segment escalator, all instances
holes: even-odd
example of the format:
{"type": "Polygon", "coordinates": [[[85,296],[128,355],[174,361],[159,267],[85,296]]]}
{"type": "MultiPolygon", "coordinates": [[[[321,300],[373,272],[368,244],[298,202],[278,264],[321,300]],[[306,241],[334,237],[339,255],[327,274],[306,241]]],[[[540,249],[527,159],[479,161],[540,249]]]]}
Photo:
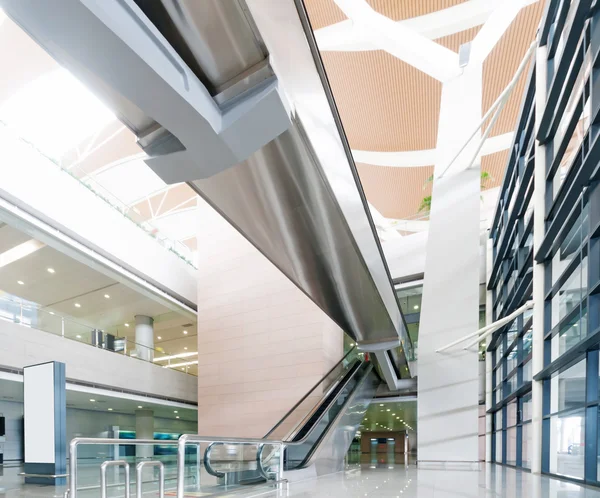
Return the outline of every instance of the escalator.
{"type": "Polygon", "coordinates": [[[347,353],[312,389],[308,391],[264,437],[265,443],[257,446],[254,453],[246,454],[242,459],[238,453],[233,462],[226,457],[232,446],[221,443],[209,444],[204,453],[204,466],[207,472],[227,484],[256,484],[273,478],[275,466],[283,464],[286,479],[291,480],[308,475],[318,475],[339,470],[372,398],[381,381],[367,355],[360,353],[354,348],[347,353]],[[269,444],[269,441],[284,441],[286,444],[282,460],[277,453],[276,446],[269,444]]]}

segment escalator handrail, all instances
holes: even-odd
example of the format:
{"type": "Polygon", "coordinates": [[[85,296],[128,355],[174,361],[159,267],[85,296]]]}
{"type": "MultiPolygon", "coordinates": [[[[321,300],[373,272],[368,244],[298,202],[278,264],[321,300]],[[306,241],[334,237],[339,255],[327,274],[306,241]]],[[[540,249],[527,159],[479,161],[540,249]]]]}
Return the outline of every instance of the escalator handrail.
{"type": "MultiPolygon", "coordinates": [[[[286,446],[298,446],[303,444],[307,441],[315,427],[316,427],[327,413],[329,410],[325,410],[313,424],[313,426],[303,438],[297,441],[283,440],[286,446]]],[[[332,406],[337,400],[342,393],[344,389],[350,382],[361,370],[360,366],[353,373],[344,383],[344,385],[335,397],[335,398],[330,401],[329,406],[332,406]]],[[[264,444],[259,445],[257,457],[257,462],[260,473],[264,475],[267,473],[262,466],[262,454],[265,445],[270,444],[266,440],[264,444]]],[[[353,394],[368,375],[368,374],[373,368],[373,364],[367,360],[357,360],[362,364],[368,364],[369,369],[361,381],[352,392],[353,394]]],[[[308,457],[312,456],[316,447],[318,447],[322,439],[322,436],[315,444],[313,450],[310,451],[308,457]]],[[[341,412],[328,425],[330,426],[338,420],[341,412]]],[[[352,393],[347,400],[349,401],[354,398],[352,393]]],[[[328,431],[324,431],[325,434],[328,431]]]]}
{"type": "MultiPolygon", "coordinates": [[[[308,392],[291,408],[263,438],[263,439],[267,439],[289,416],[298,408],[323,381],[325,379],[332,373],[347,359],[350,354],[354,352],[358,348],[354,346],[345,354],[343,358],[330,369],[308,392]]],[[[337,385],[337,381],[331,384],[333,386],[337,385]]],[[[343,376],[347,373],[345,372],[339,377],[343,378],[343,376]]],[[[327,394],[332,391],[330,389],[327,394]]],[[[321,396],[322,398],[325,396],[321,396]]]]}
{"type": "Polygon", "coordinates": [[[225,443],[211,442],[207,447],[204,452],[203,461],[205,468],[209,474],[215,477],[221,478],[225,476],[225,473],[218,471],[213,469],[210,461],[210,457],[213,447],[218,444],[223,444],[225,443]]]}

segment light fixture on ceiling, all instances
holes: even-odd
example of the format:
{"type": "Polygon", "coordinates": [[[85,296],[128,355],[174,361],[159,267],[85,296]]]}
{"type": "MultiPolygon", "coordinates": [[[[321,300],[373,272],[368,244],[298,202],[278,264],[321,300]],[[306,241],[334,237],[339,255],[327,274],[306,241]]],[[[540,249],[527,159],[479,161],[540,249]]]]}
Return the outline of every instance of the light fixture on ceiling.
{"type": "Polygon", "coordinates": [[[419,309],[419,305],[415,305],[414,308],[415,310],[419,309]]]}
{"type": "Polygon", "coordinates": [[[88,400],[91,402],[95,402],[97,400],[93,399],[88,400]]]}
{"type": "Polygon", "coordinates": [[[47,272],[51,274],[54,274],[55,272],[55,270],[53,268],[49,267],[48,269],[47,267],[47,272]]]}
{"type": "Polygon", "coordinates": [[[113,411],[113,408],[108,408],[108,411],[113,411]]]}
{"type": "Polygon", "coordinates": [[[110,295],[108,294],[104,294],[104,298],[109,299],[110,299],[110,295]]]}
{"type": "Polygon", "coordinates": [[[384,404],[380,404],[380,406],[384,406],[384,404]]]}
{"type": "Polygon", "coordinates": [[[19,280],[16,282],[20,285],[24,285],[24,282],[20,280],[19,280]]]}
{"type": "Polygon", "coordinates": [[[162,337],[160,336],[157,337],[158,340],[162,340],[162,337]]]}
{"type": "Polygon", "coordinates": [[[181,417],[177,416],[174,418],[178,419],[181,417]]]}
{"type": "Polygon", "coordinates": [[[183,334],[186,335],[188,334],[188,331],[187,330],[183,330],[183,334]]]}
{"type": "Polygon", "coordinates": [[[174,410],[174,413],[177,414],[178,412],[178,410],[174,410]]]}
{"type": "Polygon", "coordinates": [[[49,313],[50,315],[54,315],[56,314],[52,311],[50,311],[49,313]]]}
{"type": "Polygon", "coordinates": [[[0,268],[6,266],[19,260],[44,247],[46,245],[34,239],[31,239],[10,249],[1,253],[0,254],[0,268]]]}
{"type": "Polygon", "coordinates": [[[387,409],[386,412],[390,412],[390,409],[387,409]]]}
{"type": "Polygon", "coordinates": [[[187,350],[188,348],[189,347],[184,347],[184,350],[187,350]]]}
{"type": "Polygon", "coordinates": [[[350,346],[353,347],[356,345],[354,343],[350,343],[350,346]]]}
{"type": "Polygon", "coordinates": [[[124,324],[125,327],[129,327],[130,325],[127,323],[124,324]]]}
{"type": "Polygon", "coordinates": [[[144,407],[140,405],[137,406],[138,409],[142,409],[144,407]]]}
{"type": "Polygon", "coordinates": [[[76,335],[77,340],[78,339],[81,339],[81,335],[76,335]]]}
{"type": "Polygon", "coordinates": [[[77,308],[81,308],[81,304],[79,303],[74,303],[74,306],[77,308]]]}

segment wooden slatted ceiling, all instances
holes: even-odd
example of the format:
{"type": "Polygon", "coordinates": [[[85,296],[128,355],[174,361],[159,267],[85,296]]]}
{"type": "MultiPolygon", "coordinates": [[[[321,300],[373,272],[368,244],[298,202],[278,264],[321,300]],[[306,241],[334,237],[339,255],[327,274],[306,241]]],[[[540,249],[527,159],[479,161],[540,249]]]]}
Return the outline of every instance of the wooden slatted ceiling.
{"type": "MultiPolygon", "coordinates": [[[[322,52],[323,60],[351,147],[360,150],[383,151],[403,151],[435,148],[441,91],[441,83],[382,51],[359,52],[322,52]]],[[[369,201],[386,217],[402,219],[414,217],[423,198],[430,194],[430,185],[422,188],[434,169],[430,166],[415,168],[393,168],[358,164],[359,174],[369,201]]],[[[542,13],[544,2],[540,1],[523,9],[492,52],[484,65],[484,82],[482,110],[486,111],[509,82],[533,39],[542,13]]],[[[458,0],[445,0],[425,1],[369,0],[375,10],[395,20],[411,18],[462,3],[458,0]]],[[[345,20],[344,16],[332,0],[305,0],[314,29],[345,20]]],[[[490,136],[513,131],[519,113],[526,74],[520,81],[490,136]]],[[[503,151],[482,158],[482,169],[492,176],[485,187],[492,188],[502,183],[508,152],[503,151]]],[[[471,41],[481,28],[476,27],[435,41],[457,52],[461,44],[471,41]]]]}
{"type": "MultiPolygon", "coordinates": [[[[482,103],[483,112],[486,112],[512,79],[530,44],[535,38],[537,29],[544,7],[545,2],[539,1],[522,10],[505,33],[486,60],[483,69],[484,81],[482,103]]],[[[492,131],[491,136],[497,135],[513,131],[518,117],[525,87],[528,71],[525,70],[492,131]]]]}
{"type": "MultiPolygon", "coordinates": [[[[467,0],[367,0],[374,10],[396,21],[421,16],[460,4],[467,0]]],[[[347,18],[337,6],[333,0],[304,0],[305,5],[310,18],[313,29],[317,29],[346,20],[347,18]]]]}

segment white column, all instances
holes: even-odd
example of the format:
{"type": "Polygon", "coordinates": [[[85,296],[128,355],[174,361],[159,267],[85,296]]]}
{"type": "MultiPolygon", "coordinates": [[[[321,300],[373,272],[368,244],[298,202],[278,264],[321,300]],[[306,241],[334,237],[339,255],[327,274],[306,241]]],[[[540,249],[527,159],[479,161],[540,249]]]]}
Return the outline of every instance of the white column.
{"type": "Polygon", "coordinates": [[[463,74],[443,84],[441,102],[430,223],[425,269],[425,280],[419,338],[419,381],[418,414],[419,462],[422,467],[429,462],[451,462],[469,467],[479,467],[478,444],[478,397],[479,389],[478,348],[467,351],[457,347],[438,354],[437,349],[478,329],[480,258],[480,162],[466,170],[479,142],[479,133],[443,176],[438,178],[481,121],[482,64],[464,67],[463,74]]]}
{"type": "MultiPolygon", "coordinates": [[[[154,415],[153,410],[147,409],[140,409],[135,411],[136,423],[136,439],[154,439],[154,415]]],[[[154,447],[149,445],[136,447],[136,456],[143,458],[152,458],[154,451],[154,447]]]]}
{"type": "Polygon", "coordinates": [[[153,361],[154,357],[154,341],[153,318],[148,316],[140,315],[135,315],[135,336],[136,348],[139,358],[148,361],[153,361]]]}
{"type": "MultiPolygon", "coordinates": [[[[543,368],[544,346],[544,283],[545,279],[544,264],[537,264],[533,263],[533,298],[534,304],[532,326],[532,371],[534,376],[543,368]]],[[[535,255],[542,244],[545,232],[545,222],[546,152],[545,147],[536,141],[535,148],[534,188],[533,201],[534,212],[533,239],[533,254],[535,255]]],[[[531,429],[532,433],[531,448],[531,473],[541,473],[542,443],[543,391],[543,382],[532,380],[532,420],[531,429]]],[[[536,134],[546,105],[547,71],[547,48],[543,46],[537,48],[536,59],[536,120],[535,132],[536,134]]]]}

